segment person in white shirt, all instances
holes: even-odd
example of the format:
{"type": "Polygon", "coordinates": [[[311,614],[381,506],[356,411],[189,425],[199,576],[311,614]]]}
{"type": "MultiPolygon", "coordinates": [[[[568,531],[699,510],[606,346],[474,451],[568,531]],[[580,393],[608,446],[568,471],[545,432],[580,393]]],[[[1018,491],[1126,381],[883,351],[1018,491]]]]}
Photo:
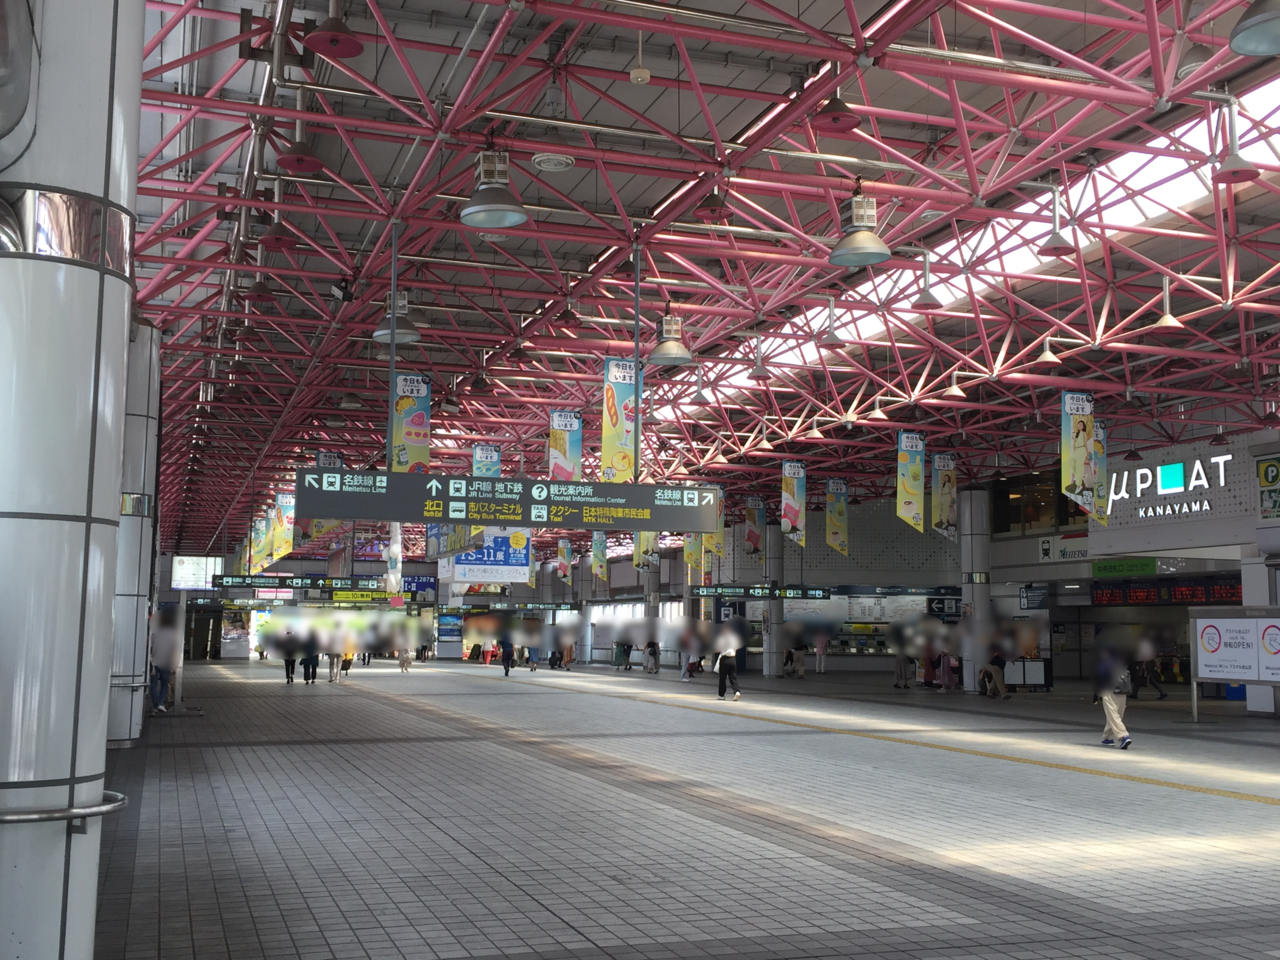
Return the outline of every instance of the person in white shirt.
{"type": "Polygon", "coordinates": [[[737,678],[737,650],[745,645],[748,627],[745,620],[739,617],[735,617],[719,626],[714,646],[717,657],[715,666],[719,676],[719,699],[724,700],[727,687],[732,687],[734,694],[732,700],[737,701],[742,697],[737,678]]]}
{"type": "Polygon", "coordinates": [[[183,641],[178,620],[178,610],[176,606],[162,606],[153,614],[150,627],[151,660],[152,668],[150,695],[153,712],[167,713],[167,702],[171,676],[181,663],[183,641]]]}

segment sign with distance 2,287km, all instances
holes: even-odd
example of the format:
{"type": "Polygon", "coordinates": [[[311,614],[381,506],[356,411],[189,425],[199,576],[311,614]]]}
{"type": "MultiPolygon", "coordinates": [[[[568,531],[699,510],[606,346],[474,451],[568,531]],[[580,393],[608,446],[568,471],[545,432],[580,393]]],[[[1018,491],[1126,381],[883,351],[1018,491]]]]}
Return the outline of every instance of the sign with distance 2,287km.
{"type": "Polygon", "coordinates": [[[330,518],[408,522],[455,523],[567,529],[714,532],[718,526],[720,490],[714,487],[694,487],[625,483],[577,483],[523,478],[513,479],[367,471],[333,471],[306,469],[296,472],[295,517],[302,519],[330,518]]]}

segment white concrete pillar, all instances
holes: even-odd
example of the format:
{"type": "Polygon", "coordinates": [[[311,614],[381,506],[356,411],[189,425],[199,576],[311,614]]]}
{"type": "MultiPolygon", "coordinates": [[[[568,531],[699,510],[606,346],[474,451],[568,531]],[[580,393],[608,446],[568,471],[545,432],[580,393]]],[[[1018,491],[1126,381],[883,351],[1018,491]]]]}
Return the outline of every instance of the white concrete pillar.
{"type": "MultiPolygon", "coordinates": [[[[125,414],[126,359],[133,291],[130,283],[139,120],[144,0],[45,0],[6,8],[34,10],[33,41],[40,49],[38,82],[26,107],[29,117],[0,142],[0,195],[14,215],[0,226],[0,444],[7,467],[0,476],[0,664],[0,808],[62,808],[99,802],[103,793],[125,414]]],[[[0,955],[14,960],[90,960],[93,952],[101,820],[89,818],[82,833],[70,820],[0,825],[0,955]]]]}
{"type": "MultiPolygon", "coordinates": [[[[1275,603],[1273,571],[1267,566],[1265,557],[1241,559],[1242,600],[1243,606],[1270,606],[1275,603]]],[[[1246,684],[1246,709],[1252,713],[1276,714],[1280,693],[1280,688],[1259,684],[1246,684]]]]}
{"type": "Polygon", "coordinates": [[[959,492],[958,509],[962,602],[971,615],[973,629],[963,634],[964,646],[962,650],[964,688],[968,691],[977,691],[976,672],[985,653],[984,643],[991,627],[992,617],[990,586],[990,548],[991,530],[989,493],[985,488],[974,486],[965,488],[959,492]]]}
{"type": "MultiPolygon", "coordinates": [[[[783,654],[782,645],[783,603],[781,599],[770,599],[765,601],[765,621],[763,625],[763,643],[762,672],[765,677],[781,677],[783,654]]],[[[767,524],[765,531],[765,561],[766,580],[771,587],[783,586],[783,534],[779,524],[767,524]]]]}
{"type": "Polygon", "coordinates": [[[140,737],[146,703],[148,674],[148,626],[152,596],[152,560],[158,442],[159,386],[159,332],[145,322],[132,323],[128,352],[120,515],[117,553],[114,616],[114,649],[110,681],[107,736],[109,741],[129,741],[140,737]]]}

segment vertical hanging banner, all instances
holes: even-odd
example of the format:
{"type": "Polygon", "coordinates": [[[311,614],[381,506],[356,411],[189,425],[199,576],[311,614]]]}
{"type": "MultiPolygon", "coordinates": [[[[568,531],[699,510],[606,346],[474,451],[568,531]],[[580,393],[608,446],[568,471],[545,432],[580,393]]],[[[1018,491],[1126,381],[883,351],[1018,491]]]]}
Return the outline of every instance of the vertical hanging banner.
{"type": "Polygon", "coordinates": [[[1097,479],[1097,466],[1095,461],[1093,399],[1091,394],[1080,392],[1063,392],[1061,399],[1061,492],[1088,514],[1094,514],[1095,490],[1097,479]]]}
{"type": "Polygon", "coordinates": [[[931,529],[953,542],[957,542],[958,536],[957,516],[956,473],[957,457],[953,454],[933,454],[932,459],[932,479],[931,529]]]}
{"type": "Polygon", "coordinates": [[[634,457],[634,432],[637,427],[637,398],[642,394],[642,374],[638,374],[634,362],[610,358],[606,360],[603,395],[600,480],[607,482],[624,482],[632,479],[635,468],[634,457]]]}
{"type": "Polygon", "coordinates": [[[802,461],[784,461],[782,465],[782,487],[780,525],[782,532],[803,548],[805,544],[806,526],[806,467],[802,461]]]}
{"type": "Polygon", "coordinates": [[[687,584],[702,585],[704,581],[704,534],[685,534],[683,548],[683,557],[687,572],[687,584]]]}
{"type": "Polygon", "coordinates": [[[924,471],[925,439],[923,434],[900,431],[898,437],[897,472],[897,516],[918,531],[923,533],[924,499],[924,471]]]}
{"type": "Polygon", "coordinates": [[[594,576],[602,580],[608,581],[607,546],[607,537],[605,531],[593,531],[591,557],[591,569],[594,576]]]}
{"type": "Polygon", "coordinates": [[[720,493],[718,507],[717,528],[715,532],[704,535],[704,545],[707,550],[721,558],[725,557],[725,501],[723,485],[716,485],[720,493]]]}
{"type": "Polygon", "coordinates": [[[766,520],[764,499],[760,497],[750,496],[745,499],[744,552],[749,555],[757,556],[762,566],[764,562],[764,536],[766,520]]]}
{"type": "Polygon", "coordinates": [[[1107,496],[1107,460],[1106,427],[1103,421],[1095,419],[1093,438],[1093,458],[1095,467],[1094,502],[1094,517],[1102,526],[1107,526],[1108,518],[1106,510],[1108,501],[1107,496]]]}
{"type": "Polygon", "coordinates": [[[250,575],[255,575],[261,572],[270,562],[267,557],[270,547],[270,525],[267,517],[253,519],[250,549],[250,575]]]}
{"type": "Polygon", "coordinates": [[[430,471],[430,420],[431,386],[429,378],[417,375],[397,374],[392,437],[392,459],[391,472],[425,473],[430,471]]]}
{"type": "Polygon", "coordinates": [[[657,539],[658,535],[656,531],[638,531],[633,534],[633,566],[637,569],[643,569],[649,567],[650,557],[657,552],[657,539]]]}
{"type": "Polygon", "coordinates": [[[476,477],[501,477],[501,448],[494,444],[475,444],[473,448],[473,456],[472,475],[476,477]]]}
{"type": "Polygon", "coordinates": [[[582,418],[580,412],[552,410],[550,414],[550,428],[548,438],[548,478],[554,481],[569,481],[578,482],[582,480],[582,418]]]}
{"type": "Polygon", "coordinates": [[[568,582],[571,578],[572,554],[572,545],[569,539],[559,539],[557,550],[557,576],[562,580],[568,582]]]}
{"type": "Polygon", "coordinates": [[[530,588],[537,588],[537,581],[538,563],[535,552],[533,542],[531,537],[529,544],[529,574],[527,583],[530,588]]]}
{"type": "Polygon", "coordinates": [[[826,540],[827,546],[845,556],[849,556],[848,533],[848,488],[845,479],[828,479],[826,486],[826,540]]]}
{"type": "Polygon", "coordinates": [[[271,514],[271,549],[270,556],[272,562],[287,556],[292,552],[294,544],[294,493],[278,493],[271,514]]]}

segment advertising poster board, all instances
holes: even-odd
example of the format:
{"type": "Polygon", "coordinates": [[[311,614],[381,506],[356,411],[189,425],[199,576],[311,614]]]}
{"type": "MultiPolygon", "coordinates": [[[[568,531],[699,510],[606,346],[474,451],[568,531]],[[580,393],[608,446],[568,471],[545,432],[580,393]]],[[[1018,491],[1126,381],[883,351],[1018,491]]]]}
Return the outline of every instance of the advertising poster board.
{"type": "Polygon", "coordinates": [[[1196,657],[1194,672],[1197,679],[1224,682],[1258,680],[1258,621],[1253,619],[1213,617],[1193,620],[1195,632],[1193,641],[1196,657]]]}
{"type": "Polygon", "coordinates": [[[601,441],[601,480],[607,482],[623,482],[632,480],[635,474],[634,453],[634,432],[637,428],[638,398],[642,391],[642,375],[637,375],[635,362],[611,358],[606,360],[603,387],[601,441]]]}
{"type": "Polygon", "coordinates": [[[924,502],[924,473],[925,439],[923,434],[901,431],[898,436],[896,484],[897,490],[897,516],[919,532],[923,532],[924,502]]]}
{"type": "Polygon", "coordinates": [[[782,480],[780,521],[782,532],[803,548],[805,544],[806,525],[806,468],[804,463],[799,461],[784,461],[782,465],[782,480]]]}

